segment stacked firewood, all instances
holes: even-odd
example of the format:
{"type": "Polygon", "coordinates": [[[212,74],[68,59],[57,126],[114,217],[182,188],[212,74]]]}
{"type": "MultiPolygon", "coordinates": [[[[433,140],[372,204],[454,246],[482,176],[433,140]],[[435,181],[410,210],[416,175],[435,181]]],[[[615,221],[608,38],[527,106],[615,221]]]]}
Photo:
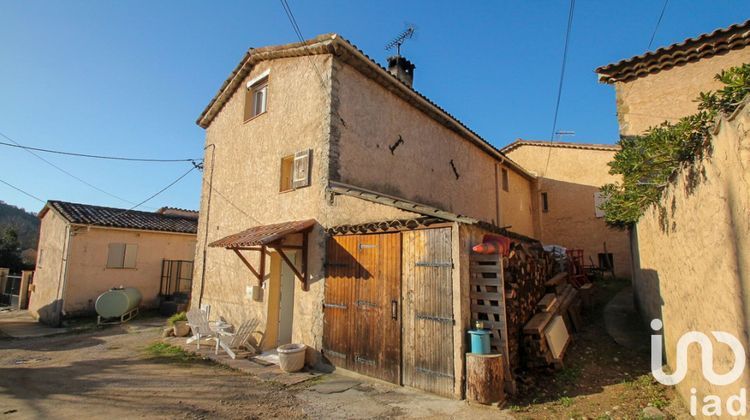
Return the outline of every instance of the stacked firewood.
{"type": "Polygon", "coordinates": [[[503,262],[504,270],[504,280],[506,299],[506,306],[509,362],[512,370],[521,366],[521,345],[522,331],[524,324],[537,312],[536,305],[546,292],[546,283],[555,269],[554,261],[549,253],[545,252],[539,243],[517,242],[503,262]]]}
{"type": "Polygon", "coordinates": [[[555,357],[547,340],[546,331],[549,324],[556,316],[561,317],[569,334],[582,329],[581,308],[581,299],[577,290],[569,283],[567,273],[560,273],[545,283],[546,293],[538,302],[536,307],[537,313],[524,325],[522,342],[525,365],[530,368],[540,367],[552,365],[561,368],[564,351],[559,357],[555,357]]]}

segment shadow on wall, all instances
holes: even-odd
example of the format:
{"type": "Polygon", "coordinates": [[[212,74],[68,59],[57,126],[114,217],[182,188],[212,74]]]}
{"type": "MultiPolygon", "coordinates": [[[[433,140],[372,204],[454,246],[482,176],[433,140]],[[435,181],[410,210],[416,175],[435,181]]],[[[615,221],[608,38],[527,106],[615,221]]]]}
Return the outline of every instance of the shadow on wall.
{"type": "Polygon", "coordinates": [[[39,316],[38,321],[46,325],[54,327],[60,327],[62,321],[61,317],[62,299],[56,299],[50,303],[39,308],[37,312],[39,316]]]}

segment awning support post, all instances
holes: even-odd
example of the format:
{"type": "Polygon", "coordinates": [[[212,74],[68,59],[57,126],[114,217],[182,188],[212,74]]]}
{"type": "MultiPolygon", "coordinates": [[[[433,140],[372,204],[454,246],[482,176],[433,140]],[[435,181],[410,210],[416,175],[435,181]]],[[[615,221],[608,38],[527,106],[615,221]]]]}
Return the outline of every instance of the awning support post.
{"type": "Polygon", "coordinates": [[[250,270],[255,276],[258,279],[259,285],[262,285],[263,277],[262,273],[264,269],[264,265],[265,253],[261,252],[261,273],[258,272],[238,249],[232,249],[236,254],[250,270]]]}

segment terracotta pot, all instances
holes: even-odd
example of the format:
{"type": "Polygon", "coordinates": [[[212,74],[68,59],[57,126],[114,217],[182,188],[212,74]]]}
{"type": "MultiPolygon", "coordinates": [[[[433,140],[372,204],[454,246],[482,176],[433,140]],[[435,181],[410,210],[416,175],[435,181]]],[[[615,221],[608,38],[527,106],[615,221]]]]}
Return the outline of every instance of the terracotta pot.
{"type": "Polygon", "coordinates": [[[183,337],[187,336],[190,332],[190,328],[187,323],[187,321],[176,321],[173,326],[174,335],[177,337],[183,337]]]}

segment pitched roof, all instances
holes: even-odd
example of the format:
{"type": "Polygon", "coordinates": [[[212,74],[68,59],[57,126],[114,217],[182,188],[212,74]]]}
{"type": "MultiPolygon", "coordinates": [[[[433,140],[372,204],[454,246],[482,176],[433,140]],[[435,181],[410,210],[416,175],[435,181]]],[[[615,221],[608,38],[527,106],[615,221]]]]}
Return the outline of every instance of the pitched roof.
{"type": "Polygon", "coordinates": [[[599,76],[600,82],[611,83],[630,80],[683,64],[725,53],[731,50],[743,48],[750,43],[750,20],[736,24],[693,38],[689,38],[679,43],[674,44],[611,64],[599,67],[595,71],[599,76]]]}
{"type": "Polygon", "coordinates": [[[51,208],[55,210],[69,222],[75,224],[142,230],[196,234],[198,220],[195,216],[174,215],[99,206],[84,204],[50,200],[39,214],[40,219],[51,208]]]}
{"type": "Polygon", "coordinates": [[[287,235],[302,232],[310,229],[316,224],[316,220],[312,219],[286,222],[274,224],[256,226],[235,234],[214,241],[207,246],[212,247],[235,248],[244,248],[254,246],[259,246],[268,245],[282,238],[287,235]]]}
{"type": "Polygon", "coordinates": [[[226,103],[241,85],[244,79],[258,62],[274,59],[324,54],[334,54],[338,58],[351,65],[367,77],[378,83],[416,108],[430,116],[434,120],[460,135],[484,151],[497,159],[504,160],[510,167],[529,179],[535,177],[519,165],[503,156],[500,150],[469,128],[465,124],[432,101],[390,73],[383,67],[352,43],[335,33],[320,35],[303,43],[299,42],[276,46],[249,49],[242,59],[195,122],[203,128],[207,128],[226,103]]]}
{"type": "Polygon", "coordinates": [[[616,151],[620,150],[620,145],[604,144],[578,143],[568,142],[554,142],[538,140],[532,140],[518,139],[500,150],[504,153],[508,153],[522,146],[552,147],[555,148],[565,148],[587,150],[610,151],[616,151]]]}

